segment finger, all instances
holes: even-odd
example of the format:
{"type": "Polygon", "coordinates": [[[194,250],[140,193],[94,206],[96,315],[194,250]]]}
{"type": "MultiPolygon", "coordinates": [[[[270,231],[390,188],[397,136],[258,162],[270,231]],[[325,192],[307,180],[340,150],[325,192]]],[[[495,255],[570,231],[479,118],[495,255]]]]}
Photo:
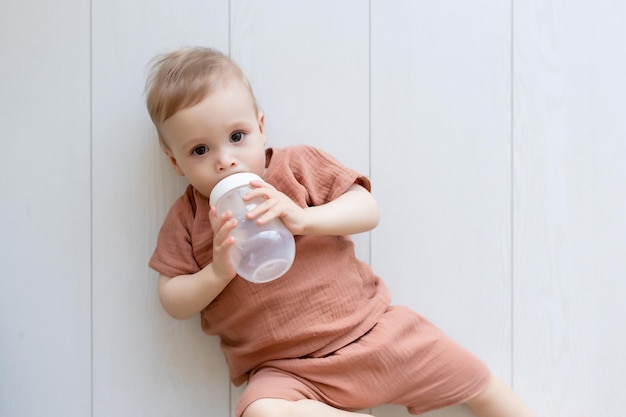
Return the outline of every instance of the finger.
{"type": "Polygon", "coordinates": [[[260,197],[266,199],[268,199],[276,195],[277,191],[273,186],[267,183],[260,181],[252,181],[250,190],[243,196],[243,200],[248,201],[260,197]]]}
{"type": "Polygon", "coordinates": [[[217,230],[223,226],[225,222],[232,218],[232,212],[229,210],[224,211],[221,215],[218,215],[217,211],[214,206],[209,213],[209,219],[214,233],[217,233],[217,230]]]}
{"type": "Polygon", "coordinates": [[[234,237],[228,236],[225,241],[218,244],[214,242],[214,246],[213,250],[214,254],[214,259],[219,259],[228,260],[228,255],[230,248],[234,245],[235,241],[234,237]]]}
{"type": "Polygon", "coordinates": [[[219,226],[219,219],[217,214],[217,210],[215,206],[210,207],[209,216],[209,220],[212,227],[215,233],[216,230],[219,226]]]}
{"type": "Polygon", "coordinates": [[[237,219],[231,218],[224,223],[217,231],[214,238],[214,244],[217,244],[218,246],[222,246],[230,240],[234,240],[230,235],[231,231],[235,229],[237,225],[237,219]]]}
{"type": "Polygon", "coordinates": [[[265,216],[269,212],[276,211],[276,207],[279,201],[276,199],[267,199],[260,204],[256,205],[253,209],[246,213],[246,218],[250,220],[254,219],[260,216],[265,216]]]}
{"type": "Polygon", "coordinates": [[[256,218],[256,222],[260,225],[266,224],[267,223],[274,219],[282,217],[283,211],[278,208],[274,206],[275,207],[272,207],[256,218]]]}
{"type": "Polygon", "coordinates": [[[273,189],[275,188],[270,184],[262,180],[251,180],[250,183],[251,188],[258,188],[265,187],[273,189]]]}

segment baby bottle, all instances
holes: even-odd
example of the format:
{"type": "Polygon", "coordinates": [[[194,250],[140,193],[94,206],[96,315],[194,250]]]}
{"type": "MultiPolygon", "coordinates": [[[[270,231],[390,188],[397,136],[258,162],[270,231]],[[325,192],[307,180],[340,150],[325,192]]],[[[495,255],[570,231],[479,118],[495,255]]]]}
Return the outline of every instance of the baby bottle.
{"type": "Polygon", "coordinates": [[[250,173],[237,173],[222,179],[214,188],[210,195],[210,205],[215,205],[218,215],[229,209],[237,221],[237,226],[230,234],[235,238],[235,242],[230,251],[231,261],[235,269],[240,276],[252,282],[261,283],[273,280],[281,276],[291,267],[295,254],[295,244],[294,237],[278,218],[260,226],[255,219],[246,219],[246,213],[263,202],[263,197],[244,202],[242,198],[250,188],[249,183],[253,180],[262,179],[257,175],[250,173]]]}

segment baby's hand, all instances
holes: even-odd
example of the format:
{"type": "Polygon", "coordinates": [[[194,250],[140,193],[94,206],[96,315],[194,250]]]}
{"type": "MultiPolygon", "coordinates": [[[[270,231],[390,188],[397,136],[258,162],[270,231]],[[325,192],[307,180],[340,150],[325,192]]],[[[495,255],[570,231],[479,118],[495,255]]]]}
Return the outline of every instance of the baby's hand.
{"type": "Polygon", "coordinates": [[[255,180],[250,183],[251,189],[243,197],[244,201],[249,201],[258,198],[266,199],[263,203],[258,205],[246,214],[247,219],[255,219],[260,224],[265,224],[276,218],[280,219],[291,233],[295,235],[302,234],[305,227],[305,216],[304,209],[300,207],[287,196],[283,193],[277,190],[271,185],[263,181],[255,180]]]}
{"type": "Polygon", "coordinates": [[[214,271],[217,276],[226,280],[231,280],[237,274],[230,260],[230,250],[234,243],[234,237],[230,236],[230,232],[237,226],[237,220],[233,218],[231,211],[225,211],[219,218],[215,207],[211,207],[209,214],[210,221],[213,231],[213,257],[212,266],[214,271]]]}

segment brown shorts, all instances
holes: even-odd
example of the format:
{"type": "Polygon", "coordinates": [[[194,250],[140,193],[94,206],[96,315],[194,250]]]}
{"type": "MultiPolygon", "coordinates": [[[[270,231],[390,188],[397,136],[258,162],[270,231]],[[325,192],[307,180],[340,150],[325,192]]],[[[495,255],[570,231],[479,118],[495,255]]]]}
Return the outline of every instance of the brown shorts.
{"type": "Polygon", "coordinates": [[[237,417],[255,400],[263,398],[277,398],[289,400],[313,399],[344,410],[361,410],[384,404],[397,404],[406,406],[411,415],[465,402],[485,389],[491,375],[484,363],[452,341],[444,333],[418,314],[405,307],[390,307],[375,327],[363,336],[350,344],[324,357],[310,357],[269,361],[251,372],[247,387],[238,404],[236,412],[237,417]]]}

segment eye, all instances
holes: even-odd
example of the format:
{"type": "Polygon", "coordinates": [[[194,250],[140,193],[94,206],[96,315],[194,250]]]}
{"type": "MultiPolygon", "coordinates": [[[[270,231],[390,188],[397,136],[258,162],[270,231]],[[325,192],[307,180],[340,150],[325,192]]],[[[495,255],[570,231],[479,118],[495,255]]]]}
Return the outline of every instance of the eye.
{"type": "Polygon", "coordinates": [[[245,134],[242,132],[235,132],[231,134],[230,139],[231,142],[236,143],[240,142],[244,138],[245,134]]]}
{"type": "Polygon", "coordinates": [[[206,154],[208,151],[208,147],[204,145],[198,145],[200,146],[196,146],[192,151],[192,154],[200,156],[206,154]]]}

